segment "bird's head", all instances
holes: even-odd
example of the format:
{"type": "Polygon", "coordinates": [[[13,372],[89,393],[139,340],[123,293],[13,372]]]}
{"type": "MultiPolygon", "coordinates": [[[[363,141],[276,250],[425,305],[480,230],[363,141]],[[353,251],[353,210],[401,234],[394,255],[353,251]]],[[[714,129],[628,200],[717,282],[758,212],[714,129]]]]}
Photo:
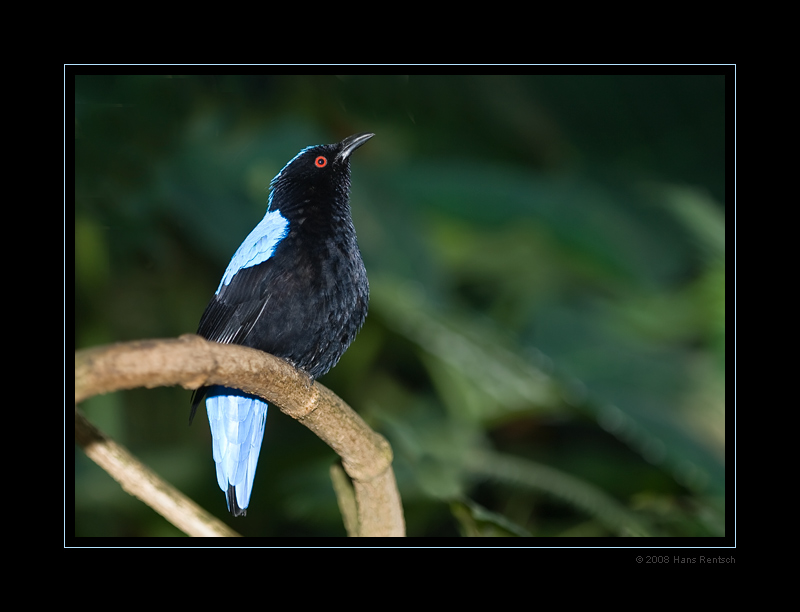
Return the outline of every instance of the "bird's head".
{"type": "Polygon", "coordinates": [[[349,160],[351,153],[375,135],[371,133],[362,133],[347,137],[339,143],[307,147],[298,153],[278,174],[271,182],[270,210],[279,209],[285,214],[298,207],[306,208],[317,203],[335,203],[347,207],[350,183],[350,167],[349,160]]]}

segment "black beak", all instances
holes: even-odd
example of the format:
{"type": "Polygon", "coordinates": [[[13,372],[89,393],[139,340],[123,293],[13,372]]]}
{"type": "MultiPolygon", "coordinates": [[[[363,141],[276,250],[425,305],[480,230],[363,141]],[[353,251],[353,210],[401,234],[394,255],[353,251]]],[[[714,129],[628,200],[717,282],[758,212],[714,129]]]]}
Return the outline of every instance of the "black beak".
{"type": "Polygon", "coordinates": [[[341,141],[340,145],[343,147],[337,156],[336,159],[340,161],[346,160],[350,155],[350,154],[375,135],[372,133],[360,133],[348,137],[341,141]]]}

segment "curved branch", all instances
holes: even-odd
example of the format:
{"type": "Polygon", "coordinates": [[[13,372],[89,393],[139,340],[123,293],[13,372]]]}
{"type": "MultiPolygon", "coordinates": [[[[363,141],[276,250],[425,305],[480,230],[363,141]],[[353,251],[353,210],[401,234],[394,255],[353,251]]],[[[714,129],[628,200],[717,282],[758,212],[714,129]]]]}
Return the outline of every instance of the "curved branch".
{"type": "Polygon", "coordinates": [[[284,361],[266,353],[245,347],[209,342],[195,335],[184,335],[177,339],[143,340],[76,351],[75,378],[75,404],[95,395],[123,389],[177,385],[190,389],[216,384],[232,387],[260,396],[312,430],[341,457],[344,469],[353,481],[358,509],[359,536],[401,536],[405,534],[402,506],[391,466],[392,452],[388,442],[373,430],[346,404],[323,385],[316,383],[284,361]]]}

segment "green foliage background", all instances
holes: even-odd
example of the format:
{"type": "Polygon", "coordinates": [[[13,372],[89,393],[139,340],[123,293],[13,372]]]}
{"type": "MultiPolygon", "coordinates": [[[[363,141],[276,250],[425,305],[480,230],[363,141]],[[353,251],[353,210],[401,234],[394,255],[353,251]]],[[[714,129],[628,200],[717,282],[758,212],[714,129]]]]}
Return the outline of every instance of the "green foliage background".
{"type": "MultiPolygon", "coordinates": [[[[371,312],[359,337],[334,370],[322,379],[391,441],[410,536],[503,535],[724,535],[725,291],[725,76],[79,76],[75,78],[75,253],[76,347],[192,333],[234,250],[264,214],[270,179],[302,148],[366,130],[377,135],[353,157],[352,211],[372,289],[371,312]]],[[[118,393],[93,399],[83,405],[90,419],[193,499],[248,536],[345,535],[327,472],[335,454],[299,424],[271,408],[250,511],[245,519],[230,519],[215,479],[208,427],[202,416],[188,427],[189,391],[168,388],[118,393]]],[[[160,517],[129,495],[75,448],[75,535],[180,535],[160,517]]]]}

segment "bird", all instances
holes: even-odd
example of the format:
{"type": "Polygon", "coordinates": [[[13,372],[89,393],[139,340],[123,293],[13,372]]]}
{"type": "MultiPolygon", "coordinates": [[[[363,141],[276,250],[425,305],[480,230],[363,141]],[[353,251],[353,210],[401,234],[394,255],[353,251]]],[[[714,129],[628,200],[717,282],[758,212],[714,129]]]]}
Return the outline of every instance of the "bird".
{"type": "MultiPolygon", "coordinates": [[[[284,359],[313,380],[328,372],[340,359],[364,323],[368,311],[369,285],[350,211],[350,156],[375,134],[358,133],[333,144],[309,146],[301,150],[272,180],[265,215],[237,249],[201,318],[197,334],[210,341],[248,346],[284,359]]],[[[193,394],[190,415],[190,425],[199,404],[204,398],[211,431],[218,486],[225,493],[228,509],[233,516],[247,515],[259,454],[264,435],[268,406],[263,399],[236,389],[215,385],[198,388],[193,394]]]]}

